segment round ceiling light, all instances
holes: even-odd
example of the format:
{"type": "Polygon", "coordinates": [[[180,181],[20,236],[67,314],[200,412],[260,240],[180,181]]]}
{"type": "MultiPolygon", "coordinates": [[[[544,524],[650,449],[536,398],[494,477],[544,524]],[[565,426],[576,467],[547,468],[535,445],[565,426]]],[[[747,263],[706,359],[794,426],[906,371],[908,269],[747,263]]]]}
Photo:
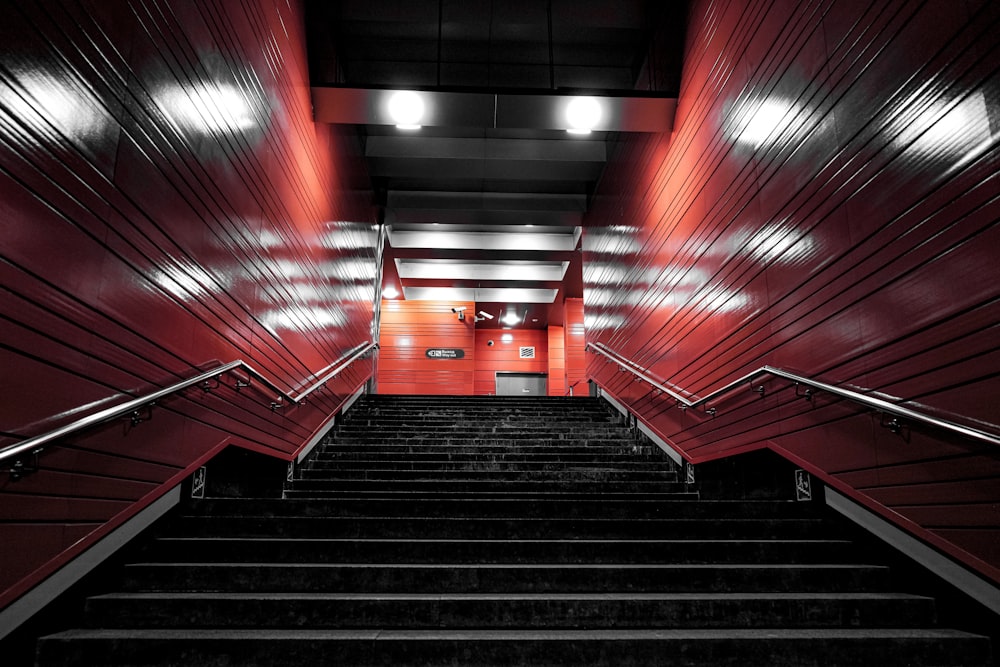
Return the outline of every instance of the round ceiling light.
{"type": "Polygon", "coordinates": [[[568,132],[576,134],[586,134],[592,131],[600,121],[602,116],[602,109],[600,104],[594,97],[574,97],[566,107],[566,120],[568,124],[568,132]]]}
{"type": "Polygon", "coordinates": [[[411,91],[397,91],[389,98],[388,111],[391,118],[399,129],[419,129],[421,120],[423,119],[425,108],[424,102],[420,95],[411,91]]]}
{"type": "Polygon", "coordinates": [[[516,312],[512,311],[508,311],[506,315],[502,319],[503,322],[508,325],[511,326],[517,325],[521,321],[516,312]]]}

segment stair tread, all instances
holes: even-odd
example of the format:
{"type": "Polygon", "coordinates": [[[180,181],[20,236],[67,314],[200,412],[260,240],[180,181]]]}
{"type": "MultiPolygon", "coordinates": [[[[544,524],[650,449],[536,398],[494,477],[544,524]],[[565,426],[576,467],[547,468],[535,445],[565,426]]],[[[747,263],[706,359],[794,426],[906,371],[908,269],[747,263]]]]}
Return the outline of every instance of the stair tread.
{"type": "Polygon", "coordinates": [[[568,539],[564,538],[550,539],[476,539],[454,538],[315,538],[269,537],[168,537],[157,538],[161,542],[188,542],[203,543],[216,541],[221,542],[284,542],[337,544],[342,543],[431,544],[563,544],[586,545],[617,544],[640,544],[663,545],[709,544],[719,546],[737,544],[746,544],[847,545],[852,543],[848,540],[826,539],[678,539],[649,539],[645,538],[625,539],[594,539],[590,538],[568,539]]]}
{"type": "Polygon", "coordinates": [[[512,593],[370,593],[262,592],[220,592],[175,591],[171,592],[125,592],[96,595],[90,599],[107,600],[119,599],[142,600],[248,600],[356,600],[417,601],[478,600],[489,601],[573,600],[585,601],[598,600],[706,601],[743,600],[931,600],[927,596],[895,592],[722,592],[615,592],[584,593],[578,592],[512,593]]]}
{"type": "Polygon", "coordinates": [[[150,629],[72,629],[49,635],[43,639],[53,640],[83,638],[119,638],[128,639],[170,637],[253,639],[284,639],[288,640],[326,638],[335,639],[395,640],[416,639],[488,640],[503,640],[562,639],[576,641],[611,639],[651,639],[728,637],[746,639],[771,639],[781,637],[805,639],[832,638],[881,637],[887,638],[984,639],[981,635],[945,628],[771,628],[749,629],[734,628],[702,629],[604,629],[572,630],[560,629],[532,630],[528,629],[494,630],[475,629],[467,630],[434,629],[430,630],[382,629],[343,630],[339,629],[150,629]]]}
{"type": "Polygon", "coordinates": [[[118,572],[118,588],[88,597],[85,621],[99,627],[70,629],[40,639],[38,664],[328,664],[374,665],[654,664],[671,655],[688,665],[815,664],[814,656],[835,664],[986,664],[990,650],[987,637],[937,626],[934,598],[892,588],[887,565],[875,562],[824,520],[822,504],[788,500],[702,498],[695,485],[679,481],[678,468],[660,449],[637,437],[596,399],[523,399],[364,396],[285,485],[284,497],[207,498],[187,501],[118,572]]]}
{"type": "Polygon", "coordinates": [[[622,563],[453,563],[336,562],[332,563],[320,562],[299,563],[291,562],[241,562],[221,563],[197,561],[183,562],[138,562],[127,564],[125,568],[183,568],[188,567],[226,569],[269,568],[304,569],[375,569],[455,570],[464,569],[480,570],[487,569],[520,570],[566,570],[570,569],[585,570],[693,570],[697,569],[762,570],[869,570],[875,571],[888,570],[886,566],[861,563],[776,563],[772,564],[750,563],[670,563],[666,564],[622,563]]]}

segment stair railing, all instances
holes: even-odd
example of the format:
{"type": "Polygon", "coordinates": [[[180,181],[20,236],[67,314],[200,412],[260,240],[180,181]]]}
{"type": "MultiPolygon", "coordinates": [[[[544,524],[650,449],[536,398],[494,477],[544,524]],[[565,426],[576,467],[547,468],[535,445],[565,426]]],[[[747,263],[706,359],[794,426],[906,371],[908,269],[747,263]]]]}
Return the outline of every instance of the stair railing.
{"type": "MultiPolygon", "coordinates": [[[[897,418],[927,425],[995,446],[1000,446],[1000,435],[995,434],[935,416],[857,391],[826,383],[779,368],[765,365],[700,398],[673,385],[668,386],[650,375],[648,370],[597,342],[591,342],[586,345],[587,349],[605,357],[619,366],[620,371],[632,373],[636,378],[650,385],[660,392],[673,398],[680,409],[695,409],[704,407],[704,412],[711,416],[717,415],[717,406],[707,406],[748,383],[753,391],[763,396],[766,390],[763,385],[754,386],[755,381],[766,376],[791,380],[795,385],[797,394],[811,401],[816,391],[824,392],[858,403],[882,413],[892,415],[893,419],[882,425],[897,433],[905,426],[897,418]],[[801,386],[803,393],[798,393],[801,386]]],[[[989,424],[999,431],[1000,426],[989,424]]]]}
{"type": "MultiPolygon", "coordinates": [[[[372,349],[378,347],[377,342],[367,342],[356,346],[315,374],[318,379],[300,391],[286,392],[273,381],[242,359],[233,361],[159,390],[94,413],[53,430],[0,449],[0,461],[27,455],[35,457],[49,444],[71,434],[127,415],[131,416],[134,425],[143,420],[142,411],[152,407],[160,399],[180,392],[193,386],[200,386],[207,391],[221,384],[221,379],[225,374],[238,370],[246,373],[247,381],[237,378],[233,386],[237,391],[250,385],[250,379],[255,378],[277,394],[270,407],[272,411],[304,402],[309,395],[335,377],[352,363],[372,349]]],[[[25,473],[33,469],[25,466],[19,460],[10,472],[15,475],[21,467],[25,473]]]]}

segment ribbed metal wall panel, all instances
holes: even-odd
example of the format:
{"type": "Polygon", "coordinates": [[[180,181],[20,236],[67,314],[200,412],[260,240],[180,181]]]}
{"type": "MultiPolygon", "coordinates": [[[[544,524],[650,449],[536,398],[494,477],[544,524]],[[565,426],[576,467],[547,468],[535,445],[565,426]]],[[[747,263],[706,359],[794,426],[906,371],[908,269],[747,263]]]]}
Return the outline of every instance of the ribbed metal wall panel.
{"type": "MultiPolygon", "coordinates": [[[[10,444],[228,361],[243,358],[292,393],[302,388],[319,370],[370,336],[375,270],[375,236],[368,181],[356,137],[312,123],[302,13],[299,4],[273,0],[184,2],[153,1],[51,2],[7,5],[0,27],[3,52],[0,74],[0,317],[0,366],[3,370],[3,397],[0,401],[0,445],[10,444]]],[[[288,459],[371,372],[371,362],[359,362],[301,407],[271,413],[269,393],[257,388],[192,391],[156,406],[151,423],[132,428],[125,422],[85,433],[42,454],[42,471],[18,481],[0,481],[0,607],[4,605],[185,476],[195,466],[229,443],[288,459]]]]}
{"type": "Polygon", "coordinates": [[[566,380],[565,333],[563,326],[549,326],[547,338],[548,354],[548,395],[553,396],[562,396],[568,393],[568,384],[566,380]]]}
{"type": "MultiPolygon", "coordinates": [[[[986,2],[694,0],[691,10],[675,130],[670,136],[625,136],[616,146],[586,222],[584,268],[587,335],[651,370],[653,375],[700,396],[766,363],[922,406],[929,411],[995,425],[1000,394],[1000,264],[996,262],[1000,231],[1000,4],[986,2]]],[[[768,381],[764,398],[748,390],[721,402],[715,419],[680,409],[592,354],[588,366],[594,379],[642,414],[652,428],[697,462],[767,446],[783,452],[833,485],[997,581],[1000,577],[1000,462],[997,451],[914,427],[898,435],[880,427],[879,417],[821,395],[808,403],[785,383],[768,381]]]]}
{"type": "Polygon", "coordinates": [[[381,315],[380,346],[377,374],[377,391],[382,394],[472,395],[474,391],[475,331],[473,317],[476,305],[472,302],[457,302],[402,300],[382,300],[381,315]],[[426,354],[429,349],[447,349],[459,352],[461,357],[431,357],[426,354]],[[453,308],[465,308],[466,316],[461,321],[453,308]]]}

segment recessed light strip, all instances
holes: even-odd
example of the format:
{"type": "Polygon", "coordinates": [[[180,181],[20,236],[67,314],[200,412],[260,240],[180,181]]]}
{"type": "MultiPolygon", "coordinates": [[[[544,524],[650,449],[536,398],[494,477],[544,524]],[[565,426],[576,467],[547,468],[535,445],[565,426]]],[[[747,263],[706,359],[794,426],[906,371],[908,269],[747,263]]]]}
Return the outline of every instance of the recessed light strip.
{"type": "Polygon", "coordinates": [[[401,279],[432,279],[510,281],[562,281],[570,262],[536,262],[520,261],[472,262],[453,260],[415,259],[404,259],[396,258],[397,273],[401,279]]]}
{"type": "Polygon", "coordinates": [[[526,288],[460,288],[438,287],[411,287],[403,286],[403,293],[406,300],[470,301],[482,303],[553,303],[558,293],[558,289],[526,288]]]}

